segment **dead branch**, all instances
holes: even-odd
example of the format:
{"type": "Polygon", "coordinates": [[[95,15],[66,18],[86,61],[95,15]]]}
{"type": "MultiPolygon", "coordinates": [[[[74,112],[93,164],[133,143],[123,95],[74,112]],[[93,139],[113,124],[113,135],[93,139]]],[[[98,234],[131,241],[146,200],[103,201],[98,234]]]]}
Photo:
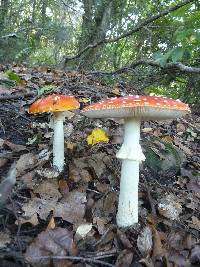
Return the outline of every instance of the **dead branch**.
{"type": "Polygon", "coordinates": [[[187,66],[179,62],[175,63],[168,63],[163,66],[161,66],[161,65],[158,61],[154,60],[142,59],[120,69],[114,72],[116,73],[120,73],[125,72],[131,69],[133,69],[140,65],[148,65],[152,66],[159,67],[166,70],[170,70],[174,69],[179,70],[182,72],[192,73],[196,73],[196,74],[200,73],[200,68],[187,66]]]}
{"type": "Polygon", "coordinates": [[[6,35],[0,37],[0,39],[9,38],[17,38],[18,37],[16,33],[10,33],[6,35]]]}
{"type": "Polygon", "coordinates": [[[159,19],[184,6],[190,3],[196,1],[194,0],[187,0],[180,3],[171,8],[160,13],[156,15],[151,17],[138,25],[131,30],[115,38],[111,39],[105,39],[93,44],[91,44],[86,47],[82,50],[76,55],[71,57],[66,57],[65,60],[65,65],[68,61],[79,58],[80,56],[90,49],[95,48],[98,46],[105,44],[110,43],[116,42],[126,37],[128,37],[142,29],[142,28],[155,21],[159,19]]]}
{"type": "Polygon", "coordinates": [[[140,65],[147,65],[160,68],[164,70],[176,70],[187,73],[200,74],[200,68],[196,67],[193,67],[185,65],[179,62],[175,63],[168,63],[163,66],[157,61],[155,60],[145,59],[141,59],[143,60],[139,60],[129,65],[123,67],[115,71],[111,72],[91,72],[91,74],[103,74],[107,75],[120,74],[122,73],[131,71],[140,65]]]}
{"type": "Polygon", "coordinates": [[[110,267],[115,267],[115,265],[108,263],[104,261],[98,260],[91,258],[86,258],[78,256],[42,256],[40,257],[36,257],[34,258],[41,259],[46,259],[63,260],[63,259],[75,261],[81,261],[86,263],[86,262],[90,263],[94,263],[99,264],[110,267]]]}

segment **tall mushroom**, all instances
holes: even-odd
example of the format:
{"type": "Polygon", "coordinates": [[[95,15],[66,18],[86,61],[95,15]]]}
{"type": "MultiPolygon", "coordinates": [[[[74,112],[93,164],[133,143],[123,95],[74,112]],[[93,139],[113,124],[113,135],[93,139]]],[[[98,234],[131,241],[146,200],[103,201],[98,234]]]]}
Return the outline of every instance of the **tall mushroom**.
{"type": "Polygon", "coordinates": [[[128,96],[104,100],[86,107],[81,111],[84,115],[90,118],[125,118],[125,125],[124,140],[122,145],[116,156],[122,160],[120,188],[119,202],[118,206],[117,221],[118,226],[125,227],[130,226],[138,222],[138,193],[139,171],[139,163],[145,160],[145,157],[143,153],[139,142],[140,136],[140,123],[144,120],[159,120],[174,119],[182,116],[191,111],[188,105],[183,103],[179,100],[174,100],[163,97],[153,96],[142,96],[137,95],[133,96],[128,96]]]}
{"type": "Polygon", "coordinates": [[[29,108],[29,113],[44,113],[49,112],[53,113],[54,117],[54,129],[53,150],[53,165],[56,169],[59,172],[63,172],[62,171],[64,167],[64,135],[63,122],[65,118],[66,114],[66,111],[77,109],[81,106],[80,105],[78,101],[72,96],[53,94],[41,99],[39,99],[32,104],[29,108]]]}

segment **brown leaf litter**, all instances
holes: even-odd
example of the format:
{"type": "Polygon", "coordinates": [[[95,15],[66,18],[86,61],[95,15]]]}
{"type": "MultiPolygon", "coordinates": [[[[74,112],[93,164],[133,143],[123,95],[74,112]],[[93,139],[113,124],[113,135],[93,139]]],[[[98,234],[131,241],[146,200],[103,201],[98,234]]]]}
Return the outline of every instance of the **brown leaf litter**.
{"type": "MultiPolygon", "coordinates": [[[[135,266],[155,267],[159,266],[176,267],[190,266],[195,267],[200,265],[200,247],[199,242],[200,224],[199,220],[200,208],[199,204],[200,196],[199,176],[200,172],[199,133],[200,118],[194,114],[178,120],[163,122],[144,122],[141,127],[141,143],[147,159],[141,166],[141,171],[139,189],[139,224],[131,229],[117,229],[115,220],[119,189],[120,173],[120,162],[116,159],[115,155],[122,141],[123,121],[110,119],[104,120],[91,120],[75,112],[65,123],[65,160],[66,166],[63,174],[56,179],[51,177],[56,176],[52,169],[52,140],[51,115],[30,116],[27,112],[27,108],[37,97],[37,93],[44,86],[53,84],[52,90],[59,93],[73,95],[80,101],[82,106],[108,97],[119,96],[123,94],[133,94],[133,88],[127,85],[123,90],[116,83],[113,87],[107,86],[93,75],[75,72],[65,72],[44,67],[31,69],[24,66],[8,66],[19,75],[24,82],[20,85],[15,85],[3,93],[0,86],[0,173],[3,181],[7,174],[12,162],[16,160],[17,178],[9,193],[4,206],[0,211],[0,251],[0,261],[7,263],[8,259],[17,266],[17,261],[23,266],[56,266],[60,267],[73,266],[79,267],[104,266],[130,267],[135,266]],[[109,135],[109,143],[99,143],[91,147],[87,143],[86,138],[94,129],[99,127],[109,135]]],[[[0,66],[0,77],[5,71],[5,66],[0,66]]],[[[50,94],[51,90],[47,90],[44,94],[50,94]]]]}

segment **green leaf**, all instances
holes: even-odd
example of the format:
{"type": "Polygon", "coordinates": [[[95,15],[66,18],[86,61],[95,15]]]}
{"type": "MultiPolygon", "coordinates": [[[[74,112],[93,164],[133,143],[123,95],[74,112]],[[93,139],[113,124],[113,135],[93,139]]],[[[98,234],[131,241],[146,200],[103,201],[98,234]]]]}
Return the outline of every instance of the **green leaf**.
{"type": "Polygon", "coordinates": [[[21,78],[13,71],[12,70],[8,70],[7,72],[6,70],[6,74],[9,80],[16,81],[18,83],[22,82],[21,81],[21,78]]]}
{"type": "Polygon", "coordinates": [[[192,4],[190,4],[192,3],[188,4],[176,10],[172,13],[172,16],[181,17],[185,16],[185,15],[189,10],[190,9],[192,4]]]}
{"type": "Polygon", "coordinates": [[[173,63],[175,63],[182,60],[184,52],[185,49],[182,47],[177,47],[174,49],[173,50],[171,54],[171,58],[173,63]]]}
{"type": "Polygon", "coordinates": [[[157,52],[155,52],[152,56],[152,58],[159,61],[163,56],[163,54],[159,51],[157,52]]]}
{"type": "Polygon", "coordinates": [[[56,86],[52,85],[47,85],[45,86],[44,86],[38,89],[37,92],[38,96],[40,96],[46,93],[47,92],[51,92],[56,90],[58,88],[56,86]]]}
{"type": "Polygon", "coordinates": [[[154,53],[152,57],[154,57],[152,58],[159,62],[162,67],[166,64],[167,60],[166,55],[164,55],[159,51],[155,53],[154,53]]]}
{"type": "Polygon", "coordinates": [[[192,57],[192,47],[187,47],[189,48],[185,49],[183,57],[185,60],[190,60],[192,57]]]}
{"type": "Polygon", "coordinates": [[[197,41],[200,42],[200,32],[197,32],[195,33],[197,41]]]}

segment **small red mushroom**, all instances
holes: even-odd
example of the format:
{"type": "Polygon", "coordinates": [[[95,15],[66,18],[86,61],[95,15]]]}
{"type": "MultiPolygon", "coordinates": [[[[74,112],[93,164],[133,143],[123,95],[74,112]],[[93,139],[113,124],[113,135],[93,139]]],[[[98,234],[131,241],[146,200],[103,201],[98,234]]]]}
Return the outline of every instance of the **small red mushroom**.
{"type": "Polygon", "coordinates": [[[137,95],[133,96],[127,96],[111,99],[104,100],[86,107],[81,111],[84,115],[90,118],[125,118],[125,127],[124,140],[122,145],[116,156],[122,160],[120,191],[118,208],[117,221],[118,226],[126,227],[138,222],[138,193],[139,171],[139,163],[145,160],[145,157],[143,153],[139,142],[140,136],[140,123],[144,120],[159,120],[174,119],[182,116],[190,112],[190,107],[179,100],[175,100],[163,97],[153,96],[144,96],[137,95]]]}
{"type": "Polygon", "coordinates": [[[29,113],[39,113],[52,112],[54,116],[54,130],[53,151],[53,165],[56,169],[56,170],[60,172],[63,170],[64,166],[64,137],[63,122],[65,118],[66,114],[65,113],[66,111],[71,110],[78,109],[80,106],[79,102],[72,96],[53,94],[41,99],[39,99],[32,104],[29,108],[29,113]]]}

